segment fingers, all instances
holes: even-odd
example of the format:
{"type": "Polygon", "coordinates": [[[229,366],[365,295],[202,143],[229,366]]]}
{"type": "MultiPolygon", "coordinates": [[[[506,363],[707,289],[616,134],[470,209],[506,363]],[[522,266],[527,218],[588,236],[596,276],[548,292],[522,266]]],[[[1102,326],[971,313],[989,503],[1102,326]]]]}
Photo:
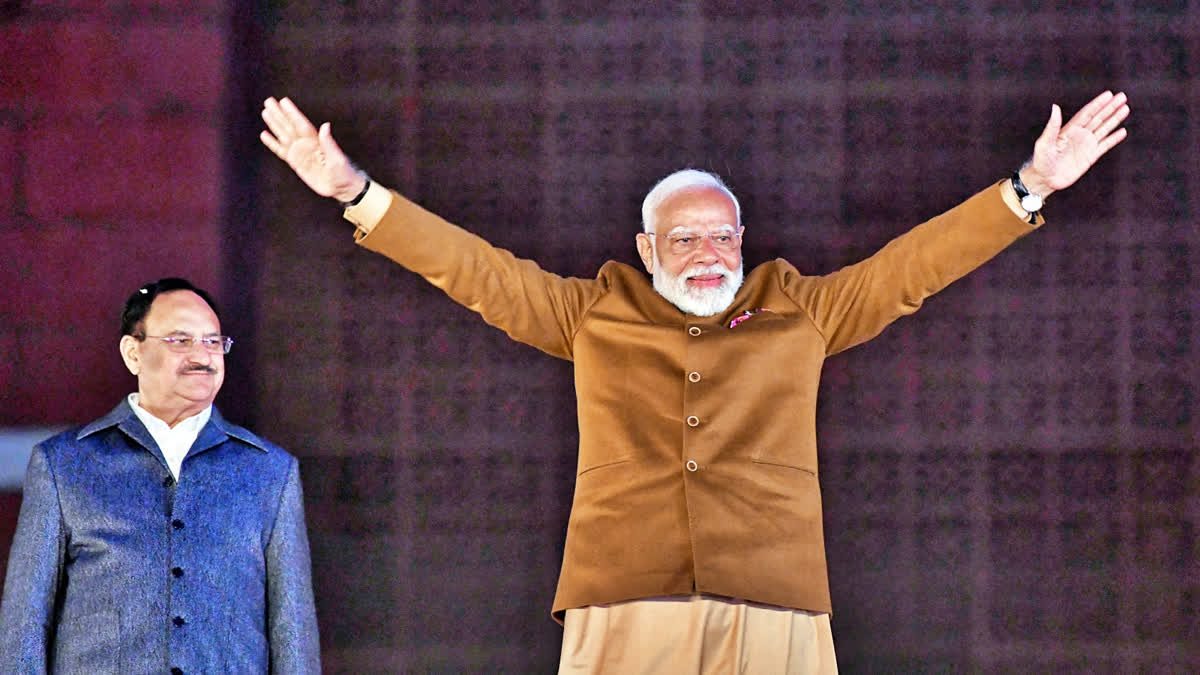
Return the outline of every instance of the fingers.
{"type": "Polygon", "coordinates": [[[1122,104],[1114,110],[1108,112],[1104,119],[1100,122],[1094,131],[1101,138],[1108,136],[1115,129],[1127,118],[1130,113],[1129,105],[1122,104]]]}
{"type": "Polygon", "coordinates": [[[286,118],[297,135],[316,135],[316,129],[309,119],[301,112],[289,98],[285,97],[279,101],[278,107],[286,118]]]}
{"type": "Polygon", "coordinates": [[[272,97],[265,100],[262,112],[262,117],[268,128],[275,136],[285,143],[296,135],[291,123],[286,114],[281,108],[280,103],[272,97]]]}
{"type": "Polygon", "coordinates": [[[280,111],[278,102],[272,97],[265,101],[261,115],[268,129],[260,132],[260,141],[277,156],[286,161],[287,148],[293,136],[290,126],[282,112],[280,111]]]}
{"type": "Polygon", "coordinates": [[[1126,95],[1122,92],[1114,96],[1097,112],[1087,126],[1097,139],[1096,159],[1121,142],[1127,137],[1127,130],[1123,128],[1118,128],[1130,113],[1126,95]]]}
{"type": "Polygon", "coordinates": [[[316,130],[308,119],[288,97],[277,101],[274,97],[269,97],[264,102],[261,115],[270,133],[270,139],[263,133],[259,138],[279,157],[285,157],[287,147],[299,138],[315,136],[316,130]]]}
{"type": "MultiPolygon", "coordinates": [[[[1065,129],[1079,128],[1091,134],[1096,138],[1098,157],[1126,138],[1125,129],[1117,129],[1130,113],[1126,95],[1123,91],[1114,94],[1110,91],[1105,91],[1096,97],[1077,112],[1066,125],[1065,129]]],[[[1047,137],[1044,132],[1042,138],[1047,137]]]]}
{"type": "MultiPolygon", "coordinates": [[[[1120,114],[1121,116],[1117,123],[1128,114],[1128,109],[1126,105],[1126,97],[1124,93],[1119,93],[1111,99],[1099,110],[1096,113],[1086,126],[1089,130],[1095,132],[1105,125],[1116,115],[1120,114]]],[[[1108,129],[1115,128],[1115,124],[1108,129]]]]}
{"type": "Polygon", "coordinates": [[[286,150],[268,131],[261,131],[259,138],[263,143],[273,154],[286,161],[286,150]]]}
{"type": "Polygon", "coordinates": [[[1125,128],[1121,128],[1104,138],[1098,145],[1098,151],[1097,158],[1104,155],[1107,151],[1118,144],[1126,138],[1127,132],[1125,128]]]}
{"type": "Polygon", "coordinates": [[[268,128],[274,136],[284,142],[294,136],[291,125],[286,116],[280,108],[279,104],[273,97],[266,99],[261,115],[268,128]]]}
{"type": "Polygon", "coordinates": [[[1112,91],[1106,90],[1080,109],[1071,119],[1067,124],[1068,127],[1078,125],[1086,127],[1091,123],[1093,119],[1101,109],[1112,100],[1113,96],[1112,91]]]}

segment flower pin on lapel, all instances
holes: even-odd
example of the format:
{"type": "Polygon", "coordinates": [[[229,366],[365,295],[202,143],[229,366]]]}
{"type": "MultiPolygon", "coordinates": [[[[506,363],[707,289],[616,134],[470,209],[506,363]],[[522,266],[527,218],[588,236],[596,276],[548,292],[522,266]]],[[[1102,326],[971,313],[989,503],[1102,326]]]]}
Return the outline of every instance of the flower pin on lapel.
{"type": "Polygon", "coordinates": [[[773,312],[773,310],[766,308],[759,308],[752,310],[746,310],[740,315],[739,315],[730,321],[729,328],[734,328],[751,317],[760,312],[773,312]]]}

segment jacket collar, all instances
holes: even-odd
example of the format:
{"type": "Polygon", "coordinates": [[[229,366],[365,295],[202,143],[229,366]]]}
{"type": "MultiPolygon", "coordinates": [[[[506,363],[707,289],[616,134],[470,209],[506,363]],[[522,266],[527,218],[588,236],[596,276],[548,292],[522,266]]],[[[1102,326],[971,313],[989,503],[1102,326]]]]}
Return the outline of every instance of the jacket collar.
{"type": "MultiPolygon", "coordinates": [[[[137,443],[152,452],[157,450],[157,446],[148,430],[131,408],[127,399],[123,397],[118,405],[106,415],[83,427],[75,437],[79,440],[103,430],[116,427],[137,443]]],[[[226,421],[214,405],[208,421],[197,437],[188,454],[193,455],[218,445],[231,437],[241,441],[263,452],[268,452],[266,443],[252,432],[226,421]]]]}

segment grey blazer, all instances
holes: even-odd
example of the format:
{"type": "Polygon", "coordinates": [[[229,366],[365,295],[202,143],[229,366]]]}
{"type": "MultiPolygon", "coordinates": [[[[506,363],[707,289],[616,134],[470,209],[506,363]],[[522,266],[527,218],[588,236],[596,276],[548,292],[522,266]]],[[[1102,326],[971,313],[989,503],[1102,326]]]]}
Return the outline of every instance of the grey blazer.
{"type": "Polygon", "coordinates": [[[298,461],[284,450],[223,419],[216,408],[184,460],[179,483],[172,478],[157,444],[124,400],[110,414],[79,429],[62,433],[38,445],[31,456],[0,609],[0,673],[129,673],[319,673],[319,645],[298,461]]]}

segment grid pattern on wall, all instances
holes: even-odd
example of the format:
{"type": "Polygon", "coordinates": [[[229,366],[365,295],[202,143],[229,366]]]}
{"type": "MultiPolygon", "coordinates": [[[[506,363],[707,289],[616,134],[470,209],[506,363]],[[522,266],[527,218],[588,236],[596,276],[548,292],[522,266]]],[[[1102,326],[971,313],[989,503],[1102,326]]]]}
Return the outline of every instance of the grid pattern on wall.
{"type": "MultiPolygon", "coordinates": [[[[1200,494],[1195,428],[1197,194],[1194,64],[1200,53],[1200,10],[1186,2],[887,2],[428,2],[352,2],[278,2],[268,52],[270,94],[291,96],[318,121],[330,120],[341,145],[374,177],[449,219],[560,274],[591,276],[609,258],[633,263],[640,199],[657,178],[684,165],[722,174],[743,200],[748,263],[784,256],[806,272],[824,273],[862,258],[899,233],[1004,176],[1026,159],[1054,101],[1069,114],[1104,87],[1127,90],[1134,108],[1130,139],[1073,188],[1049,201],[1049,224],[872,341],[826,363],[818,429],[839,659],[845,672],[1186,672],[1200,642],[1200,567],[1196,555],[1200,494]]],[[[548,672],[557,659],[560,630],[548,618],[574,479],[575,418],[570,366],[515,343],[405,270],[355,247],[335,205],[313,197],[280,165],[263,172],[264,246],[259,293],[258,428],[302,455],[327,664],[335,672],[414,670],[548,672]]]]}

